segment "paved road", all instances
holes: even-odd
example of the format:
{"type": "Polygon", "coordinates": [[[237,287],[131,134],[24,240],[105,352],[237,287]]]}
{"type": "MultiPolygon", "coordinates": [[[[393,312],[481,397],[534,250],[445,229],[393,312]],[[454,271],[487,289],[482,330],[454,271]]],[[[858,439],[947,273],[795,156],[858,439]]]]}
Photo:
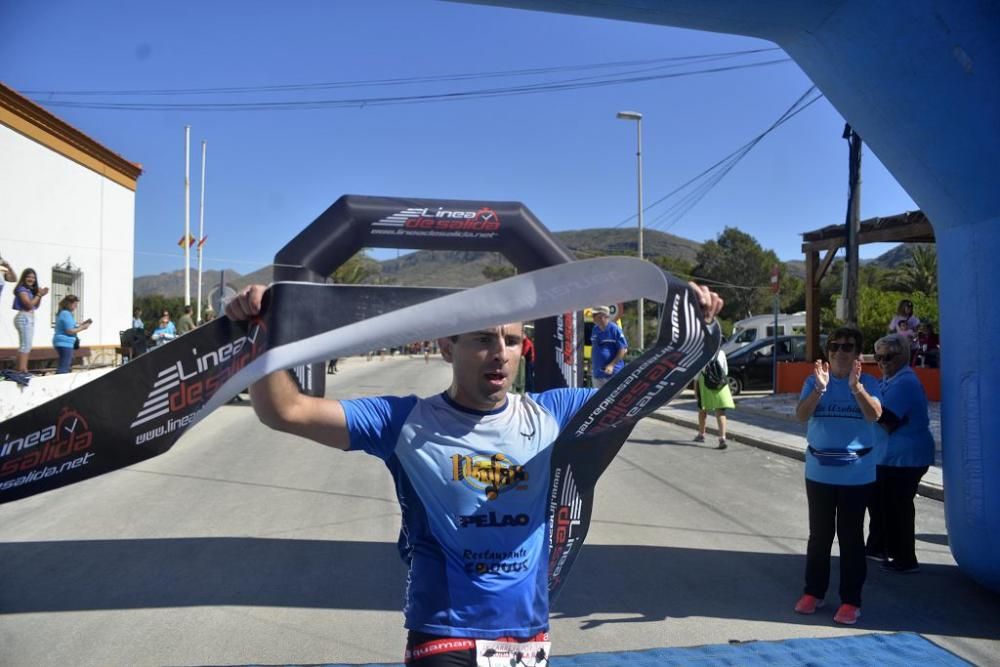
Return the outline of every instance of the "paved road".
{"type": "MultiPolygon", "coordinates": [[[[394,549],[400,519],[389,477],[380,463],[361,454],[345,454],[263,429],[246,404],[221,407],[165,455],[126,470],[0,508],[0,665],[214,665],[400,661],[403,636],[400,611],[406,576],[394,549]]],[[[918,498],[919,556],[925,567],[920,575],[890,576],[872,568],[865,591],[864,618],[855,630],[832,625],[832,608],[807,619],[790,611],[801,589],[806,533],[806,510],[800,462],[736,443],[724,452],[692,445],[690,430],[653,419],[641,424],[601,481],[589,541],[553,613],[556,650],[567,653],[900,631],[915,631],[977,664],[1000,664],[1000,598],[961,576],[947,549],[941,503],[918,498]]],[[[402,359],[369,362],[351,359],[330,380],[330,392],[340,396],[403,390],[430,393],[446,385],[450,368],[442,362],[402,359]]]]}

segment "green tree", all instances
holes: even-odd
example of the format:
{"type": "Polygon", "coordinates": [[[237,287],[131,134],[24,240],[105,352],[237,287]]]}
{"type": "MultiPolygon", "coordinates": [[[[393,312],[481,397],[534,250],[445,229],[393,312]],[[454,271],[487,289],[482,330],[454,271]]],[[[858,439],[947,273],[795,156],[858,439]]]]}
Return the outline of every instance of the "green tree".
{"type": "Polygon", "coordinates": [[[723,318],[739,320],[756,312],[767,312],[771,303],[770,276],[772,266],[780,263],[775,253],[770,250],[764,250],[752,236],[733,227],[726,227],[716,240],[705,242],[697,256],[697,264],[693,271],[695,277],[718,283],[713,285],[726,302],[722,314],[723,318]]]}
{"type": "Polygon", "coordinates": [[[869,262],[862,264],[859,268],[859,287],[886,288],[886,281],[889,271],[873,263],[869,262]]]}
{"type": "Polygon", "coordinates": [[[377,283],[381,273],[381,268],[378,262],[369,256],[363,251],[359,251],[336,269],[330,277],[335,284],[370,284],[377,283]]]}
{"type": "Polygon", "coordinates": [[[805,310],[805,281],[799,277],[789,274],[783,265],[781,272],[780,279],[779,305],[782,312],[799,312],[805,310]]]}
{"type": "MultiPolygon", "coordinates": [[[[142,296],[133,296],[133,307],[141,309],[142,313],[141,318],[147,331],[151,331],[156,325],[163,311],[169,311],[172,319],[177,320],[183,312],[184,297],[170,297],[157,294],[142,296]]],[[[129,323],[131,320],[131,314],[129,314],[129,323]]]]}
{"type": "Polygon", "coordinates": [[[923,244],[912,247],[910,255],[910,260],[891,273],[889,277],[889,284],[893,289],[906,292],[919,292],[929,295],[937,295],[937,259],[936,250],[933,245],[923,244]]]}
{"type": "MultiPolygon", "coordinates": [[[[910,299],[914,305],[914,313],[920,320],[933,323],[936,330],[939,319],[939,308],[937,298],[920,292],[906,292],[888,291],[871,287],[862,287],[859,292],[858,325],[864,337],[865,353],[872,353],[875,341],[887,333],[889,323],[896,312],[900,299],[910,299]]],[[[824,327],[827,332],[831,329],[824,327]]]]}
{"type": "Polygon", "coordinates": [[[482,272],[483,276],[492,282],[513,276],[516,272],[514,267],[509,264],[491,264],[483,267],[482,272]]]}
{"type": "Polygon", "coordinates": [[[644,258],[679,278],[685,279],[692,276],[695,265],[691,262],[681,258],[664,255],[657,255],[653,256],[647,256],[644,258]]]}

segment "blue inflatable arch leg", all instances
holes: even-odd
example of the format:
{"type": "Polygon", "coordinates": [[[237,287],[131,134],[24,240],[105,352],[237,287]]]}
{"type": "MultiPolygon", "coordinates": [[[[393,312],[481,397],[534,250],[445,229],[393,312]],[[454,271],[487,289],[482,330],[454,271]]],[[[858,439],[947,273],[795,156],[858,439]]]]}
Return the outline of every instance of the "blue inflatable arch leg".
{"type": "Polygon", "coordinates": [[[996,174],[1000,151],[1000,4],[945,0],[893,3],[865,0],[816,0],[808,3],[783,0],[633,0],[616,4],[602,0],[463,0],[470,2],[585,15],[746,35],[772,40],[793,57],[913,198],[933,223],[938,245],[941,334],[944,345],[942,371],[942,420],[946,517],[952,553],[963,571],[989,588],[1000,591],[1000,444],[985,437],[1000,437],[1000,413],[990,398],[1000,367],[994,336],[1000,329],[1000,309],[993,280],[1000,251],[1000,195],[996,174]]]}

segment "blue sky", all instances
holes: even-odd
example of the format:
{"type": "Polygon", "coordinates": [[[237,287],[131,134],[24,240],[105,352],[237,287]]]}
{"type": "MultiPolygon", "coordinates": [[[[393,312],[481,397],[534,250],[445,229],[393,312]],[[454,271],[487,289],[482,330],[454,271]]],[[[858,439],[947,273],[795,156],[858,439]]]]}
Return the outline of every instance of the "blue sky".
{"type": "MultiPolygon", "coordinates": [[[[405,85],[356,87],[277,95],[260,91],[236,95],[66,96],[65,91],[206,89],[413,78],[656,59],[771,48],[768,42],[742,37],[621,22],[425,0],[157,3],[0,0],[0,78],[114,151],[144,166],[136,197],[136,275],[182,269],[184,253],[176,244],[183,232],[183,127],[191,124],[191,222],[197,235],[201,140],[208,141],[205,268],[254,271],[342,194],[523,201],[552,231],[613,226],[633,215],[636,207],[635,124],[614,118],[619,110],[642,111],[646,205],[656,201],[764,131],[812,85],[794,62],[707,74],[557,92],[405,105],[361,105],[276,111],[118,110],[63,107],[58,102],[178,103],[324,100],[443,93],[644,71],[638,75],[736,65],[785,58],[781,50],[653,72],[648,66],[405,85]]],[[[801,232],[844,221],[848,156],[842,119],[824,97],[768,135],[685,215],[656,220],[667,203],[646,212],[646,226],[700,241],[712,239],[728,224],[742,228],[784,259],[801,259],[801,232]]],[[[863,163],[862,218],[918,208],[866,146],[863,163]]],[[[873,257],[891,246],[861,246],[861,257],[873,257]]]]}

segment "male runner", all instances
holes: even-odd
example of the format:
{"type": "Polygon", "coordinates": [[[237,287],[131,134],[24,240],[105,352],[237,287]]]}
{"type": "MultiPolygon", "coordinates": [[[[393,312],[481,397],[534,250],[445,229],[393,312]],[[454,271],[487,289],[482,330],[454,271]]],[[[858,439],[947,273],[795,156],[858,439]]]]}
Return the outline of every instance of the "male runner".
{"type": "MultiPolygon", "coordinates": [[[[414,667],[476,667],[477,657],[504,648],[499,642],[524,644],[524,658],[546,664],[548,655],[547,527],[546,510],[551,446],[562,429],[593,392],[588,389],[558,389],[524,396],[508,393],[520,363],[523,328],[518,322],[439,339],[441,354],[452,366],[452,383],[446,391],[428,398],[385,396],[340,401],[303,395],[287,372],[275,372],[250,387],[253,407],[263,424],[339,449],[364,451],[382,459],[393,476],[403,516],[402,556],[410,568],[404,614],[408,637],[405,662],[414,667]]],[[[240,292],[225,308],[230,319],[243,320],[259,314],[265,286],[253,285],[240,292]]],[[[708,323],[722,308],[722,299],[708,288],[693,285],[708,323]]]]}
{"type": "Polygon", "coordinates": [[[628,351],[627,341],[620,327],[610,319],[610,309],[606,306],[594,306],[592,310],[592,317],[594,324],[591,335],[591,352],[592,384],[595,388],[601,388],[616,373],[624,367],[624,358],[628,351]]]}

